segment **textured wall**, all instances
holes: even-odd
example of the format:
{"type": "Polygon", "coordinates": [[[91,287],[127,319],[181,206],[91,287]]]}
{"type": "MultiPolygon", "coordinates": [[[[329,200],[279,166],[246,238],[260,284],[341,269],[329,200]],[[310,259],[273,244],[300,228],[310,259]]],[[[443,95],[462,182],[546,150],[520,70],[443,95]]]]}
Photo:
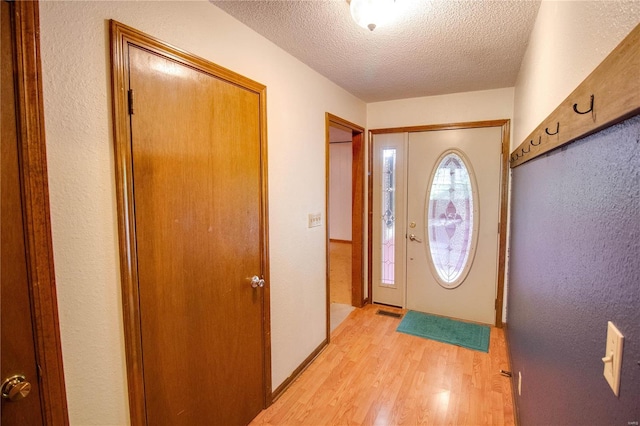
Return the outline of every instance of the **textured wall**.
{"type": "Polygon", "coordinates": [[[518,146],[536,126],[564,100],[618,44],[640,21],[640,4],[637,0],[595,1],[545,1],[541,3],[535,25],[529,40],[527,50],[523,59],[515,88],[513,135],[512,146],[518,146]]]}
{"type": "Polygon", "coordinates": [[[272,386],[279,386],[326,337],[326,257],[325,226],[308,229],[308,213],[325,212],[325,113],[329,112],[354,123],[365,125],[365,104],[206,1],[45,1],[40,4],[44,101],[52,227],[63,356],[71,425],[128,424],[127,394],[118,256],[109,63],[108,20],[112,18],[267,85],[271,292],[272,386]]]}
{"type": "Polygon", "coordinates": [[[640,115],[513,169],[512,198],[512,226],[508,323],[514,375],[522,374],[522,394],[517,400],[522,425],[563,424],[612,424],[627,425],[640,420],[640,115]],[[616,398],[602,375],[607,323],[610,319],[625,337],[620,397],[616,398]]]}

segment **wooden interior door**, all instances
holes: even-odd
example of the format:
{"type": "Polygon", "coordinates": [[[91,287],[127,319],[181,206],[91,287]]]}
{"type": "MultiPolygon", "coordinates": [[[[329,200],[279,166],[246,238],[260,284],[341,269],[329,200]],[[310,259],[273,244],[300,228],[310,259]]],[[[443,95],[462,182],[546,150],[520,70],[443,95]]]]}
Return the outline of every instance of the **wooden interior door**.
{"type": "Polygon", "coordinates": [[[8,425],[21,424],[35,425],[39,424],[62,425],[68,424],[68,419],[58,320],[50,223],[43,106],[39,52],[39,22],[37,1],[1,2],[1,94],[2,102],[1,179],[1,279],[1,376],[3,393],[0,423],[8,425]]]}
{"type": "Polygon", "coordinates": [[[30,391],[23,399],[22,396],[29,390],[28,385],[16,383],[16,386],[26,386],[21,395],[15,395],[16,400],[12,402],[6,397],[2,397],[2,424],[10,425],[25,424],[34,425],[43,424],[37,368],[35,340],[30,299],[22,202],[21,195],[19,145],[15,99],[14,70],[10,14],[10,5],[2,0],[1,5],[2,20],[1,37],[2,83],[1,90],[2,104],[1,187],[2,197],[0,206],[1,216],[1,334],[2,343],[1,356],[1,380],[20,375],[30,385],[30,391]]]}
{"type": "Polygon", "coordinates": [[[265,407],[268,363],[266,354],[268,307],[266,300],[266,210],[264,204],[264,153],[261,112],[263,95],[212,74],[209,69],[199,69],[159,50],[153,51],[130,42],[125,50],[128,77],[127,90],[133,91],[130,125],[131,180],[135,253],[136,290],[138,295],[140,347],[146,423],[151,424],[223,424],[228,425],[247,424],[265,407]]]}

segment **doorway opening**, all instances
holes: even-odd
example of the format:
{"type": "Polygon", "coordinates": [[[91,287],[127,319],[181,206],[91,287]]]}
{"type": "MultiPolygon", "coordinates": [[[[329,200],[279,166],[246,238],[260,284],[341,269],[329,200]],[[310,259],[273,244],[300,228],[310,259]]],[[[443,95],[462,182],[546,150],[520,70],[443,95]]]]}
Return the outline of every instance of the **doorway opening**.
{"type": "Polygon", "coordinates": [[[326,118],[326,220],[327,296],[327,339],[330,340],[330,334],[348,315],[354,308],[363,306],[366,301],[363,276],[364,256],[363,250],[364,210],[364,129],[356,125],[331,114],[327,113],[326,118]]]}

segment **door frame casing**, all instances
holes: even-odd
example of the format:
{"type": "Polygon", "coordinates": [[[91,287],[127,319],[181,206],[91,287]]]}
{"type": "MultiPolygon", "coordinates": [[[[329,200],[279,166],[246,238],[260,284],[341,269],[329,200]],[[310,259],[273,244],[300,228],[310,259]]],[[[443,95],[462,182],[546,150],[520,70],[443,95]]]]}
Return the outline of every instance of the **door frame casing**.
{"type": "Polygon", "coordinates": [[[352,284],[351,305],[357,307],[362,307],[369,299],[364,297],[364,212],[364,132],[364,128],[358,125],[327,112],[325,116],[325,188],[326,248],[326,279],[327,341],[330,341],[330,266],[329,197],[330,135],[329,135],[331,124],[350,129],[352,134],[352,217],[351,221],[352,229],[351,235],[352,239],[352,267],[351,276],[352,284]]]}
{"type": "Polygon", "coordinates": [[[9,1],[12,22],[11,31],[15,62],[16,107],[19,144],[20,173],[28,280],[35,339],[35,351],[40,375],[39,379],[43,419],[47,425],[69,425],[60,335],[51,229],[45,131],[40,48],[39,5],[37,1],[9,1]]]}
{"type": "Polygon", "coordinates": [[[130,419],[133,425],[146,425],[146,410],[143,374],[142,341],[140,320],[135,231],[135,216],[133,204],[133,187],[128,105],[128,59],[126,47],[131,44],[211,75],[257,94],[259,98],[260,141],[261,211],[261,266],[266,284],[263,289],[262,313],[264,360],[263,377],[264,381],[263,398],[263,409],[272,403],[270,316],[270,298],[268,244],[268,209],[266,99],[266,87],[252,80],[118,22],[111,19],[110,30],[114,140],[117,208],[118,212],[119,246],[125,345],[126,354],[130,419]]]}
{"type": "Polygon", "coordinates": [[[368,152],[369,150],[368,168],[370,172],[368,182],[368,244],[368,261],[367,265],[368,275],[368,292],[372,295],[372,264],[373,242],[372,238],[373,198],[373,137],[377,134],[434,131],[491,127],[500,127],[502,138],[501,142],[500,181],[500,188],[499,227],[498,225],[499,237],[498,270],[495,309],[495,327],[503,327],[502,315],[504,303],[504,294],[506,259],[509,183],[510,124],[510,119],[495,120],[479,121],[403,127],[373,129],[369,130],[368,152]]]}

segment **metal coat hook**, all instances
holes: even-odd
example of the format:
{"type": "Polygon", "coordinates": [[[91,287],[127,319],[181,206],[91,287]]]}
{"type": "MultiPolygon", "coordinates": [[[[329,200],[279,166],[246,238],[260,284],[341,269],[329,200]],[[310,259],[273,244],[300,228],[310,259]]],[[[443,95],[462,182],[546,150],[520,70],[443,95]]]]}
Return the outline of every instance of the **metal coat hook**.
{"type": "MultiPolygon", "coordinates": [[[[545,128],[545,132],[550,136],[555,135],[559,133],[559,122],[557,122],[557,127],[555,133],[550,133],[548,128],[545,128]]],[[[574,109],[575,109],[576,105],[574,105],[574,109]]]]}
{"type": "Polygon", "coordinates": [[[576,113],[581,114],[586,114],[593,111],[594,103],[594,95],[592,94],[590,98],[590,109],[586,111],[579,111],[577,107],[578,106],[577,103],[573,105],[573,109],[576,113]]]}
{"type": "Polygon", "coordinates": [[[541,145],[541,136],[539,136],[539,141],[536,145],[533,141],[533,138],[530,142],[530,145],[535,146],[541,145]]]}
{"type": "Polygon", "coordinates": [[[523,155],[523,156],[528,153],[530,152],[530,146],[527,148],[529,148],[526,152],[523,147],[521,150],[521,151],[523,155]]]}

